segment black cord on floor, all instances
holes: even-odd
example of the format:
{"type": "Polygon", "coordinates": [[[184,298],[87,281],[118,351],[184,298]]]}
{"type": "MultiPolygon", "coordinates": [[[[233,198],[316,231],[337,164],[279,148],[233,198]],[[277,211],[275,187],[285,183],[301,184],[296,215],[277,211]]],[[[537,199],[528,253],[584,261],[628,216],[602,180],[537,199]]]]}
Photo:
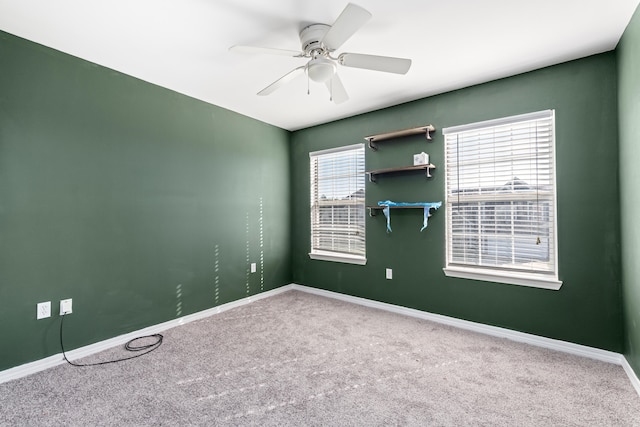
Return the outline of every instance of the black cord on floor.
{"type": "Polygon", "coordinates": [[[124,347],[128,351],[134,352],[148,350],[143,353],[138,354],[129,357],[96,363],[84,364],[80,364],[72,362],[67,358],[64,348],[63,341],[63,324],[65,315],[61,316],[60,331],[60,343],[64,359],[68,363],[73,366],[80,367],[96,366],[119,362],[143,356],[157,349],[163,343],[163,335],[159,334],[154,334],[135,338],[127,342],[124,347]],[[135,341],[146,338],[152,338],[156,338],[156,341],[147,345],[134,345],[135,341]]]}

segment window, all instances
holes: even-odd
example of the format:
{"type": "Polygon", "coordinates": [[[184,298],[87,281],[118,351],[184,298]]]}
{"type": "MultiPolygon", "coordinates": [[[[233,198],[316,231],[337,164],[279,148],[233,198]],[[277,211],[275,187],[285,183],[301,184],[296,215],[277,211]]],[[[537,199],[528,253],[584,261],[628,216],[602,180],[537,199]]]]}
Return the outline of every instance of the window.
{"type": "Polygon", "coordinates": [[[310,258],[360,264],[365,264],[365,195],[364,144],[354,145],[310,153],[311,199],[311,247],[310,258]]]}
{"type": "Polygon", "coordinates": [[[445,136],[447,252],[445,274],[449,276],[553,289],[559,289],[562,283],[558,280],[557,269],[556,205],[554,137],[554,110],[538,112],[442,129],[445,136]]]}

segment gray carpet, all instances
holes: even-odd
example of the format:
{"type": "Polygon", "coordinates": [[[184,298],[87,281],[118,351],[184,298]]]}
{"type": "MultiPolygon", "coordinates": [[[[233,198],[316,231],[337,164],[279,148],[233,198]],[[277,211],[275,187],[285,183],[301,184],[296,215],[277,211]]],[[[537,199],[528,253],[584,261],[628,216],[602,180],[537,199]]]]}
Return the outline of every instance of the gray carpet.
{"type": "MultiPolygon", "coordinates": [[[[0,385],[0,426],[70,425],[75,426],[212,425],[273,426],[374,426],[391,425],[430,426],[640,426],[640,400],[621,367],[407,317],[295,291],[291,291],[166,331],[163,346],[148,355],[119,364],[82,368],[65,365],[0,385]]],[[[129,355],[118,347],[87,358],[81,362],[96,362],[129,355]]]]}

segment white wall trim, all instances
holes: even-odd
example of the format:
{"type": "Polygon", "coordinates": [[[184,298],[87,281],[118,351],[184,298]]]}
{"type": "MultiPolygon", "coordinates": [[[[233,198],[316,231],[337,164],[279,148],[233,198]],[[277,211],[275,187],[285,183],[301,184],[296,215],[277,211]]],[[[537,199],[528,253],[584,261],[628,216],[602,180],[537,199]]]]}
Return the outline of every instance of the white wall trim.
{"type": "Polygon", "coordinates": [[[358,256],[346,254],[331,253],[324,251],[318,251],[309,253],[309,258],[316,260],[338,262],[360,265],[366,265],[366,258],[358,256]]]}
{"type": "Polygon", "coordinates": [[[489,269],[478,269],[459,267],[447,267],[442,269],[446,276],[451,277],[484,281],[540,288],[542,289],[557,290],[561,288],[563,282],[551,277],[546,277],[541,274],[530,274],[518,272],[503,271],[505,272],[492,271],[489,269]]]}
{"type": "Polygon", "coordinates": [[[336,299],[352,303],[431,321],[500,338],[504,338],[544,348],[615,364],[622,366],[639,396],[640,396],[640,381],[626,359],[622,354],[582,345],[502,328],[469,321],[395,305],[320,289],[295,284],[291,284],[287,288],[336,299]]]}
{"type": "Polygon", "coordinates": [[[625,357],[621,355],[621,364],[627,375],[632,385],[635,389],[638,394],[639,396],[640,394],[640,380],[633,369],[632,368],[625,357]]]}
{"type": "Polygon", "coordinates": [[[515,341],[586,357],[610,363],[620,364],[620,354],[613,352],[586,346],[511,330],[441,315],[404,307],[328,291],[299,285],[292,285],[293,289],[370,307],[444,324],[496,337],[505,338],[515,341]]]}
{"type": "MultiPolygon", "coordinates": [[[[95,343],[66,352],[68,359],[73,360],[80,359],[116,346],[123,345],[134,338],[158,333],[194,321],[206,318],[216,314],[285,292],[291,289],[289,284],[282,287],[271,290],[224,304],[208,309],[145,328],[95,343]]],[[[33,362],[17,366],[0,372],[0,384],[9,381],[30,375],[65,363],[62,352],[33,362]]]]}
{"type": "MultiPolygon", "coordinates": [[[[360,305],[435,322],[496,337],[504,338],[523,343],[616,364],[622,366],[636,392],[640,395],[640,381],[638,377],[622,354],[600,349],[483,324],[367,299],[296,284],[290,284],[278,288],[175,319],[86,346],[67,352],[67,357],[71,360],[79,359],[125,343],[136,337],[158,333],[193,321],[200,320],[219,313],[292,290],[296,290],[360,305]]],[[[6,382],[33,374],[65,363],[62,352],[42,359],[5,370],[0,372],[0,383],[6,382]]]]}

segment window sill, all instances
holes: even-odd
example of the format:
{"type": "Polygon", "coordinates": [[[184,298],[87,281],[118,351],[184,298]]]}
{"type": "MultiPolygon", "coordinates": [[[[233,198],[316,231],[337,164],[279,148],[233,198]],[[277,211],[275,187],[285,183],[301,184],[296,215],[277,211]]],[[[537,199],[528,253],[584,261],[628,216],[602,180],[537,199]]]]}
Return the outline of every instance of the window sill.
{"type": "Polygon", "coordinates": [[[553,278],[547,278],[540,275],[522,273],[487,271],[489,270],[479,271],[474,269],[459,267],[448,267],[443,269],[446,276],[453,277],[476,280],[532,287],[553,290],[559,290],[563,282],[553,278]]]}
{"type": "Polygon", "coordinates": [[[361,265],[366,265],[366,258],[352,255],[335,253],[331,252],[314,252],[309,254],[309,258],[316,260],[328,261],[345,263],[361,265]]]}

